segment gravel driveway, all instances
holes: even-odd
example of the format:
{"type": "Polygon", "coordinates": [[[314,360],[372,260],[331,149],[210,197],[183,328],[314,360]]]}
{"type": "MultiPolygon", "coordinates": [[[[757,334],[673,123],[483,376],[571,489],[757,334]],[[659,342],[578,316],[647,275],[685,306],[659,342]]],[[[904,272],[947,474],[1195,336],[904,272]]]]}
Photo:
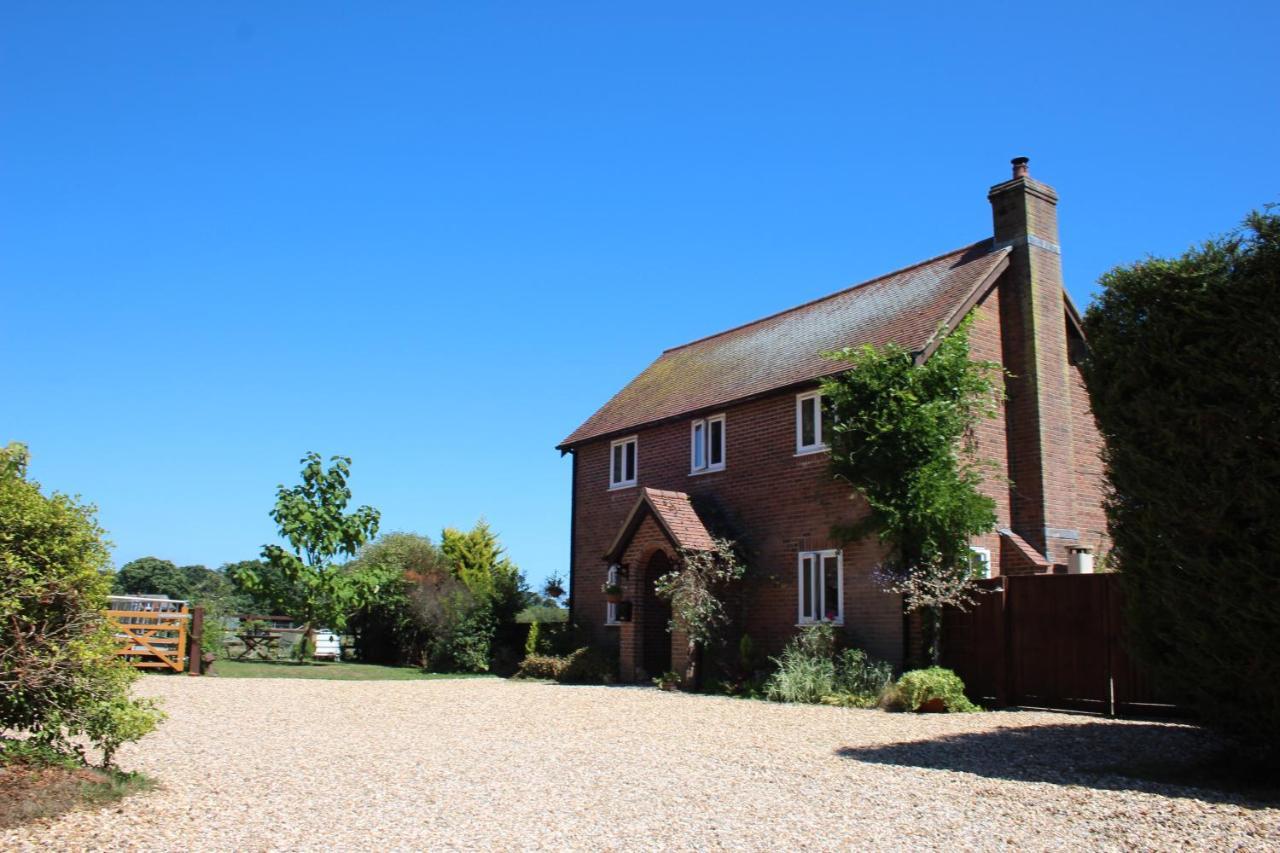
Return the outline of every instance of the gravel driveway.
{"type": "Polygon", "coordinates": [[[547,848],[999,848],[1280,848],[1280,811],[1218,793],[1130,780],[1104,768],[1141,752],[1191,753],[1208,748],[1206,735],[1180,726],[1105,721],[1081,716],[1024,712],[919,716],[667,694],[650,688],[569,687],[504,681],[342,682],[155,677],[143,679],[139,692],[162,697],[170,718],[157,733],[120,751],[120,764],[158,777],[161,788],[96,812],[81,812],[0,835],[0,849],[160,849],[173,850],[547,848]]]}

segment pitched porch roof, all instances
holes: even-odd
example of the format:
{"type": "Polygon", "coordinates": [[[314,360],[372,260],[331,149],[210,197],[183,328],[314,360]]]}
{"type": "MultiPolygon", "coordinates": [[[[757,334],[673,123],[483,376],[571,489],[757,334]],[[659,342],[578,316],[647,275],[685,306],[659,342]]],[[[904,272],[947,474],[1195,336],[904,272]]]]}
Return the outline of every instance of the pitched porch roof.
{"type": "Polygon", "coordinates": [[[644,487],[640,491],[640,495],[604,557],[611,563],[619,559],[647,513],[651,513],[673,545],[682,550],[709,550],[714,547],[713,538],[698,515],[686,493],[644,487]]]}

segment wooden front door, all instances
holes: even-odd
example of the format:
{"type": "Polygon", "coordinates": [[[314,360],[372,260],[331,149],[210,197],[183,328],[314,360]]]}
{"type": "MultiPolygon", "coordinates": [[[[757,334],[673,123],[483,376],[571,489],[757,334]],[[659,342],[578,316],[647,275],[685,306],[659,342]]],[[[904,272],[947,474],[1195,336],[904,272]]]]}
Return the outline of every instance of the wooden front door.
{"type": "Polygon", "coordinates": [[[656,595],[654,587],[656,579],[671,570],[672,564],[665,551],[656,551],[650,559],[645,569],[642,587],[642,611],[641,615],[642,651],[640,664],[650,677],[657,677],[670,670],[672,665],[671,636],[668,630],[671,613],[670,604],[656,595]]]}

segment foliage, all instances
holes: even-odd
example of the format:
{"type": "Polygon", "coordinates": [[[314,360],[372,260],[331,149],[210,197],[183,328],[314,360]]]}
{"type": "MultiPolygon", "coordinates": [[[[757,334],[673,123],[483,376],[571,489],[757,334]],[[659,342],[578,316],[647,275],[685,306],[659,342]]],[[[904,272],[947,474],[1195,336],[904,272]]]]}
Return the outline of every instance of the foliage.
{"type": "Polygon", "coordinates": [[[130,595],[162,595],[174,599],[189,600],[191,589],[188,576],[172,562],[154,557],[144,557],[127,562],[114,577],[113,589],[116,593],[130,595]]]}
{"type": "Polygon", "coordinates": [[[537,621],[530,622],[525,644],[525,650],[526,658],[531,655],[537,655],[539,652],[539,641],[540,627],[537,621]]]}
{"type": "Polygon", "coordinates": [[[1280,757],[1280,500],[1280,337],[1276,333],[1277,298],[1280,293],[1280,215],[1270,209],[1248,216],[1243,231],[1213,240],[1174,259],[1151,258],[1102,276],[1103,292],[1084,317],[1090,347],[1082,368],[1105,446],[1104,461],[1112,492],[1106,506],[1116,563],[1127,602],[1128,635],[1133,651],[1158,680],[1192,700],[1205,721],[1239,737],[1253,754],[1280,757]]]}
{"type": "Polygon", "coordinates": [[[854,539],[875,531],[891,552],[878,574],[885,590],[902,595],[908,611],[925,610],[930,655],[936,661],[939,656],[937,622],[943,605],[967,606],[973,589],[969,545],[972,538],[992,529],[996,522],[993,500],[978,491],[989,463],[979,460],[972,430],[980,419],[996,417],[1000,397],[998,364],[971,359],[968,339],[971,317],[950,332],[940,328],[941,342],[931,357],[919,364],[914,354],[892,342],[880,348],[869,345],[827,354],[851,368],[823,382],[822,391],[830,410],[831,468],[836,477],[850,484],[866,501],[871,511],[865,521],[835,531],[841,538],[854,539]]]}
{"type": "Polygon", "coordinates": [[[965,697],[963,681],[952,671],[938,666],[925,669],[909,671],[900,678],[896,685],[898,694],[908,710],[917,710],[924,704],[934,699],[940,699],[948,712],[969,712],[982,710],[965,697]]]}
{"type": "Polygon", "coordinates": [[[471,674],[425,672],[419,667],[396,666],[334,661],[310,661],[300,664],[288,661],[255,661],[230,660],[218,662],[212,676],[222,678],[277,678],[311,680],[368,681],[414,681],[459,678],[483,677],[471,674]]]}
{"type": "Polygon", "coordinates": [[[448,563],[438,547],[427,537],[409,533],[392,532],[363,547],[357,558],[342,569],[345,574],[371,593],[348,621],[348,629],[354,634],[357,655],[360,661],[386,663],[422,663],[433,635],[441,630],[438,597],[457,594],[463,587],[452,576],[448,563]]]}
{"type": "Polygon", "coordinates": [[[137,673],[115,655],[116,643],[102,613],[106,606],[110,583],[108,547],[93,508],[63,494],[42,495],[39,484],[26,479],[27,451],[24,445],[12,444],[0,452],[0,688],[0,729],[28,734],[35,744],[59,750],[80,749],[71,739],[83,735],[102,751],[103,764],[108,766],[119,743],[140,738],[153,728],[161,717],[149,701],[129,699],[129,686],[137,673]]]}
{"type": "Polygon", "coordinates": [[[126,773],[113,768],[93,770],[84,767],[79,758],[31,740],[0,740],[0,830],[18,826],[42,818],[50,818],[74,809],[100,807],[134,793],[152,789],[156,785],[153,780],[139,773],[126,773]]]}
{"type": "Polygon", "coordinates": [[[558,680],[565,664],[565,659],[561,657],[530,654],[522,661],[515,677],[537,679],[558,680]]]}
{"type": "Polygon", "coordinates": [[[876,661],[859,648],[849,648],[837,653],[835,660],[836,676],[834,686],[837,693],[850,696],[877,698],[893,681],[893,668],[888,662],[876,661]]]}
{"type": "Polygon", "coordinates": [[[667,671],[652,679],[654,685],[664,690],[671,689],[679,685],[680,681],[680,675],[674,671],[667,671]]]}
{"type": "Polygon", "coordinates": [[[524,577],[515,564],[507,556],[497,536],[482,518],[469,532],[447,527],[442,534],[441,549],[453,568],[454,574],[461,580],[477,601],[489,603],[494,617],[499,623],[513,623],[517,614],[525,605],[523,594],[525,589],[524,577]]]}
{"type": "Polygon", "coordinates": [[[600,649],[589,647],[577,649],[564,658],[564,665],[557,677],[558,682],[569,684],[606,684],[616,681],[616,656],[609,656],[600,649]]]}
{"type": "Polygon", "coordinates": [[[733,541],[716,538],[710,550],[702,551],[681,550],[678,565],[655,581],[655,591],[658,596],[670,602],[672,613],[669,630],[684,633],[689,645],[689,671],[685,675],[686,684],[697,684],[696,662],[698,646],[706,646],[718,639],[720,630],[727,624],[728,619],[722,597],[727,586],[743,577],[747,569],[733,541]]]}
{"type": "Polygon", "coordinates": [[[888,663],[876,661],[860,649],[852,648],[837,652],[837,641],[834,628],[826,623],[804,627],[788,642],[779,658],[775,659],[777,669],[766,682],[764,690],[766,697],[774,701],[830,704],[848,707],[874,707],[884,690],[892,683],[892,668],[888,663]]]}
{"type": "Polygon", "coordinates": [[[557,572],[548,577],[544,585],[543,590],[544,595],[557,602],[565,593],[564,578],[557,572]]]}
{"type": "Polygon", "coordinates": [[[615,665],[616,658],[599,649],[583,646],[563,657],[546,655],[529,655],[520,664],[515,676],[521,678],[547,679],[569,684],[605,684],[614,682],[617,676],[615,665]]]}
{"type": "Polygon", "coordinates": [[[563,607],[540,605],[527,606],[517,614],[515,621],[522,624],[541,623],[544,629],[549,624],[560,624],[568,622],[568,609],[563,607]]]}
{"type": "Polygon", "coordinates": [[[428,657],[425,668],[435,672],[487,672],[490,668],[490,654],[497,626],[490,608],[476,603],[464,592],[441,602],[440,612],[441,617],[428,645],[428,657]]]}
{"type": "MultiPolygon", "coordinates": [[[[302,460],[301,484],[288,489],[280,484],[271,516],[293,551],[274,544],[265,545],[261,551],[266,564],[278,571],[284,583],[278,591],[288,598],[278,602],[287,614],[299,619],[310,634],[319,624],[337,630],[344,629],[348,616],[377,592],[352,574],[341,572],[334,560],[341,555],[354,556],[359,548],[376,534],[380,516],[377,510],[364,505],[348,515],[345,511],[352,495],[347,483],[351,459],[334,455],[326,471],[318,454],[309,451],[302,460]]],[[[263,578],[251,567],[237,564],[235,581],[253,592],[263,588],[263,578]]]]}

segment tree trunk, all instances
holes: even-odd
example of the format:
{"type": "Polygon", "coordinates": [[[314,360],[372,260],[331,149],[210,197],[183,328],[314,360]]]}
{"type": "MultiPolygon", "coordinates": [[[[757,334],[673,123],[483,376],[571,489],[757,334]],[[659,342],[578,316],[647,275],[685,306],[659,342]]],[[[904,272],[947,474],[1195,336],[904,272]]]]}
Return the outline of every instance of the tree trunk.
{"type": "Polygon", "coordinates": [[[922,618],[927,657],[930,665],[936,667],[941,666],[942,614],[942,606],[934,604],[925,608],[922,613],[922,618]]]}

